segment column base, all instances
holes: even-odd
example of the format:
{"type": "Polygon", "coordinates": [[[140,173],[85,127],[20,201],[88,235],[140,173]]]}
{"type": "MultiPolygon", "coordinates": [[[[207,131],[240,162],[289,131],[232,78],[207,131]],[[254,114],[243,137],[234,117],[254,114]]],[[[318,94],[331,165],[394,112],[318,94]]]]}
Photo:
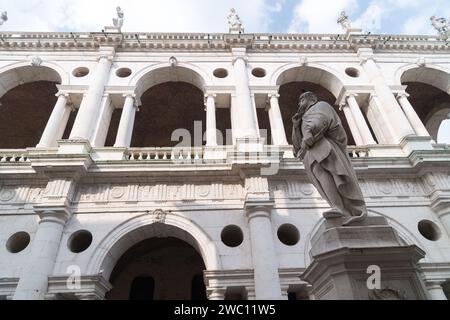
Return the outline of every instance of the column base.
{"type": "Polygon", "coordinates": [[[310,266],[306,269],[301,278],[312,285],[312,292],[317,300],[418,300],[427,299],[426,290],[423,281],[417,271],[417,262],[425,256],[424,252],[415,245],[407,246],[394,229],[388,225],[387,220],[382,217],[369,217],[364,221],[348,228],[340,226],[340,221],[329,220],[323,223],[311,240],[312,246],[311,253],[313,260],[310,266]]]}
{"type": "Polygon", "coordinates": [[[235,150],[238,152],[248,153],[257,152],[262,152],[264,151],[265,141],[263,138],[236,138],[235,150]]]}
{"type": "Polygon", "coordinates": [[[88,140],[80,139],[73,139],[69,140],[58,140],[58,144],[59,148],[58,150],[58,154],[88,154],[91,152],[92,148],[89,141],[88,140]]]}

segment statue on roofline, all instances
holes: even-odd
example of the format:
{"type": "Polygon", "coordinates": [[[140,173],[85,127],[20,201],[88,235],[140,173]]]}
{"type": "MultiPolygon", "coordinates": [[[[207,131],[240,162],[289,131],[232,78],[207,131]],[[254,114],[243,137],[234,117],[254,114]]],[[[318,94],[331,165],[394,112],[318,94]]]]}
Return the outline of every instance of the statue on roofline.
{"type": "Polygon", "coordinates": [[[0,18],[0,25],[3,25],[5,21],[6,22],[8,19],[7,12],[5,11],[1,13],[0,18]]]}
{"type": "Polygon", "coordinates": [[[436,16],[432,16],[430,19],[433,26],[443,38],[447,39],[450,35],[450,26],[449,21],[445,18],[437,18],[436,16]]]}
{"type": "Polygon", "coordinates": [[[239,32],[243,33],[244,30],[243,25],[243,24],[235,9],[233,7],[230,11],[230,13],[228,16],[228,23],[230,28],[230,32],[239,32]]]}
{"type": "Polygon", "coordinates": [[[347,15],[345,11],[342,11],[337,21],[337,23],[341,24],[341,25],[344,30],[348,30],[351,29],[351,24],[347,15]]]}
{"type": "Polygon", "coordinates": [[[115,28],[121,29],[123,25],[124,21],[124,13],[120,6],[116,8],[117,13],[117,17],[115,18],[113,18],[113,24],[115,28]]]}

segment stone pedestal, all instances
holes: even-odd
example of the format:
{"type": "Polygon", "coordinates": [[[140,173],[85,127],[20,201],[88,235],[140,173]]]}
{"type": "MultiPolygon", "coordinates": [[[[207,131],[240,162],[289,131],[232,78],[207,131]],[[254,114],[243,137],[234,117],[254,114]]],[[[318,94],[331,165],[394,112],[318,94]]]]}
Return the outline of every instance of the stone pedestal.
{"type": "Polygon", "coordinates": [[[336,219],[325,221],[313,237],[311,241],[311,250],[312,262],[302,275],[302,279],[306,281],[312,285],[312,292],[316,300],[336,300],[405,299],[410,300],[427,299],[425,286],[419,275],[417,263],[425,254],[419,247],[406,245],[393,228],[389,226],[386,219],[382,217],[369,217],[364,222],[356,223],[349,227],[341,227],[342,219],[336,219]]]}

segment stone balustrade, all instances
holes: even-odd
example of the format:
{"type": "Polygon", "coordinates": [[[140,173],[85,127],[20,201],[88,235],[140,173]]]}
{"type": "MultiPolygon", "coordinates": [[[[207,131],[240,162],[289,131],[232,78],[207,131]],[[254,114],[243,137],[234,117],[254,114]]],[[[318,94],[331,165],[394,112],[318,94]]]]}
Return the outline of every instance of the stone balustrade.
{"type": "Polygon", "coordinates": [[[21,162],[29,162],[27,152],[26,150],[0,150],[0,163],[4,163],[6,162],[10,163],[21,162]]]}

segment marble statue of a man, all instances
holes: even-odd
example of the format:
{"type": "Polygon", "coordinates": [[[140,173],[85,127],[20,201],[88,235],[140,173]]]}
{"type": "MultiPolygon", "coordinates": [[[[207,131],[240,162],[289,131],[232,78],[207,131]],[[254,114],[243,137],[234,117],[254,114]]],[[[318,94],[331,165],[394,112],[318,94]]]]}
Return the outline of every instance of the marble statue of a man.
{"type": "Polygon", "coordinates": [[[120,6],[116,8],[117,16],[116,18],[113,18],[113,24],[115,28],[121,29],[123,27],[124,19],[124,13],[120,6]]]}
{"type": "Polygon", "coordinates": [[[319,100],[313,92],[305,92],[300,97],[298,112],[293,117],[293,129],[292,136],[295,154],[299,159],[303,160],[306,172],[311,182],[317,189],[321,195],[329,204],[332,209],[322,214],[327,219],[347,217],[342,225],[348,225],[354,222],[364,220],[367,215],[366,205],[354,170],[347,152],[347,136],[339,118],[332,106],[325,102],[319,100]]]}
{"type": "Polygon", "coordinates": [[[345,30],[351,29],[351,24],[347,15],[345,11],[342,11],[337,21],[337,23],[341,24],[342,28],[345,30]]]}
{"type": "Polygon", "coordinates": [[[0,25],[4,25],[2,24],[8,20],[8,16],[6,11],[5,11],[1,13],[0,18],[0,25]]]}

